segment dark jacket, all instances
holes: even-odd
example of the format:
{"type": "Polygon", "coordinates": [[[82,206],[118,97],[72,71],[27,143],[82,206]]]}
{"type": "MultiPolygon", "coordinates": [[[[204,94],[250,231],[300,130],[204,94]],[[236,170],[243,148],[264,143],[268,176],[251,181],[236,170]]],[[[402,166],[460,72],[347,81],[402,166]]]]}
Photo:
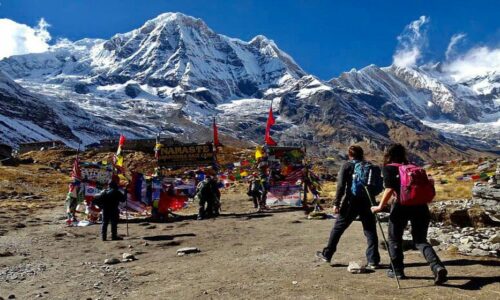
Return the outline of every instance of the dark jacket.
{"type": "Polygon", "coordinates": [[[218,187],[217,181],[213,179],[209,179],[211,180],[206,180],[202,181],[198,184],[196,194],[199,198],[204,200],[205,201],[215,201],[219,199],[220,199],[220,191],[218,187]]]}
{"type": "Polygon", "coordinates": [[[261,182],[257,179],[255,179],[250,182],[250,183],[247,194],[251,196],[257,196],[261,195],[263,191],[263,187],[261,182]]]}
{"type": "Polygon", "coordinates": [[[359,205],[360,203],[364,203],[369,205],[369,200],[368,197],[363,197],[359,199],[354,196],[351,191],[354,169],[355,164],[351,160],[343,164],[340,169],[338,174],[337,181],[337,185],[336,196],[334,201],[334,205],[338,207],[341,211],[345,208],[351,205],[355,202],[359,205]],[[368,201],[363,201],[367,199],[368,201]]]}
{"type": "Polygon", "coordinates": [[[114,211],[118,210],[118,205],[119,207],[120,202],[125,202],[126,198],[126,195],[125,195],[117,189],[107,189],[99,195],[94,199],[93,203],[105,211],[114,211]]]}
{"type": "Polygon", "coordinates": [[[340,208],[345,206],[350,200],[353,196],[351,192],[352,177],[354,170],[354,164],[349,161],[343,164],[338,173],[337,180],[336,197],[335,195],[334,205],[340,208]]]}

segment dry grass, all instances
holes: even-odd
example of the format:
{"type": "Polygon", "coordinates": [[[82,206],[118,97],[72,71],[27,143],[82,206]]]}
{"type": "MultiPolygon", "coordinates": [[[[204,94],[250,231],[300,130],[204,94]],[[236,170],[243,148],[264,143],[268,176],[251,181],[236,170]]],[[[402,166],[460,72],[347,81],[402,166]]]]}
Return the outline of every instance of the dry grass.
{"type": "MultiPolygon", "coordinates": [[[[465,174],[476,174],[478,165],[473,163],[457,163],[444,166],[432,167],[427,170],[428,174],[432,175],[435,181],[436,193],[435,201],[439,201],[461,199],[470,199],[472,196],[472,188],[474,185],[474,181],[460,181],[456,178],[465,174]]],[[[327,197],[330,202],[335,196],[336,183],[328,182],[323,184],[323,191],[322,196],[327,197]]],[[[494,166],[488,170],[485,172],[494,172],[494,166]]]]}
{"type": "Polygon", "coordinates": [[[475,182],[471,181],[461,181],[457,180],[457,177],[462,176],[467,173],[476,173],[477,168],[477,164],[469,163],[456,163],[445,166],[433,167],[427,170],[428,174],[432,175],[435,181],[436,193],[436,199],[434,200],[440,201],[458,199],[470,199],[472,196],[472,188],[475,182]]]}
{"type": "Polygon", "coordinates": [[[0,200],[0,210],[7,208],[11,209],[22,208],[52,207],[64,200],[67,190],[70,178],[66,175],[50,169],[42,165],[32,164],[34,165],[21,165],[18,167],[10,167],[0,166],[0,191],[10,193],[15,192],[22,195],[36,195],[42,198],[38,200],[0,200]]]}

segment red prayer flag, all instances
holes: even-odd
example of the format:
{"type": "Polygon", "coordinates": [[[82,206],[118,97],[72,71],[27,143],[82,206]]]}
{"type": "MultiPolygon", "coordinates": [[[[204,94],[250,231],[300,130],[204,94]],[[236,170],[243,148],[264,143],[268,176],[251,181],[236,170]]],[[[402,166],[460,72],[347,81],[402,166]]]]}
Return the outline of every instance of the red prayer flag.
{"type": "Polygon", "coordinates": [[[71,175],[74,181],[76,178],[77,180],[81,180],[81,171],[79,165],[79,157],[77,156],[74,161],[72,170],[71,175]]]}
{"type": "Polygon", "coordinates": [[[265,144],[268,145],[275,146],[278,144],[271,138],[270,134],[270,131],[271,127],[275,124],[275,120],[273,115],[272,106],[272,102],[271,105],[269,112],[266,128],[265,135],[265,144]]]}
{"type": "Polygon", "coordinates": [[[119,145],[119,146],[123,146],[126,140],[125,136],[122,134],[121,136],[120,134],[119,145]]]}
{"type": "Polygon", "coordinates": [[[213,122],[213,142],[215,147],[218,147],[220,145],[219,140],[218,134],[218,130],[215,119],[214,117],[213,122]]]}

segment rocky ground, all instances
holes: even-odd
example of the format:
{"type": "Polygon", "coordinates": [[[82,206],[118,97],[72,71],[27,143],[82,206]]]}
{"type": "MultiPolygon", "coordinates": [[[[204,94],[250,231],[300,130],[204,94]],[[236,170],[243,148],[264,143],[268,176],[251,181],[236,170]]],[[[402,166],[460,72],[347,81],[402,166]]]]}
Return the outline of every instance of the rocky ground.
{"type": "Polygon", "coordinates": [[[500,200],[482,199],[472,199],[468,200],[446,201],[434,203],[432,207],[432,211],[435,221],[431,225],[428,236],[434,246],[440,249],[451,251],[456,251],[464,255],[500,257],[500,222],[498,218],[500,211],[500,200]]]}
{"type": "MultiPolygon", "coordinates": [[[[490,256],[499,227],[461,227],[444,220],[435,223],[437,229],[431,229],[429,234],[450,274],[450,281],[443,287],[433,286],[432,274],[419,252],[409,249],[405,254],[409,279],[401,282],[402,290],[397,290],[395,281],[385,276],[388,260],[387,252],[380,250],[385,267],[372,273],[351,274],[346,270],[351,261],[364,264],[365,239],[359,222],[355,222],[346,232],[331,265],[320,262],[313,255],[325,245],[334,219],[308,219],[301,210],[275,208],[266,213],[256,214],[244,193],[236,189],[223,194],[223,215],[215,220],[193,221],[194,206],[182,211],[181,216],[166,223],[154,223],[136,219],[130,223],[127,237],[125,224],[120,224],[119,233],[125,236],[123,241],[101,242],[98,235],[99,226],[65,227],[63,200],[67,177],[58,171],[35,164],[0,168],[0,298],[33,299],[225,299],[286,298],[309,299],[409,298],[420,299],[494,299],[500,297],[500,259],[490,256]],[[464,256],[459,246],[471,244],[473,249],[480,249],[486,238],[492,239],[485,256],[464,256]],[[183,247],[196,247],[200,251],[180,256],[176,252],[183,247]]],[[[460,210],[466,201],[458,201],[456,207],[460,210]]]]}

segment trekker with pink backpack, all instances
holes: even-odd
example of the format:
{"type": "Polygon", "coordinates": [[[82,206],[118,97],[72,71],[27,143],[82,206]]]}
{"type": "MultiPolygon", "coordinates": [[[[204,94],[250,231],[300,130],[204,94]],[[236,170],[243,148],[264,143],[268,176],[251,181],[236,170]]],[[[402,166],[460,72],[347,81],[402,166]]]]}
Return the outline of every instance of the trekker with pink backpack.
{"type": "Polygon", "coordinates": [[[420,250],[433,271],[435,284],[438,285],[447,281],[447,270],[432,247],[427,240],[427,234],[430,221],[430,215],[428,205],[433,199],[435,195],[434,183],[432,179],[428,177],[424,169],[409,163],[406,156],[406,149],[400,144],[394,144],[388,148],[384,156],[384,166],[382,171],[384,184],[385,189],[383,193],[382,199],[378,206],[371,207],[373,214],[382,211],[394,194],[397,199],[392,203],[389,220],[389,253],[392,261],[393,269],[388,270],[388,276],[392,278],[405,279],[403,258],[404,257],[402,245],[404,231],[409,220],[411,224],[411,232],[415,246],[419,250],[420,250]]]}

